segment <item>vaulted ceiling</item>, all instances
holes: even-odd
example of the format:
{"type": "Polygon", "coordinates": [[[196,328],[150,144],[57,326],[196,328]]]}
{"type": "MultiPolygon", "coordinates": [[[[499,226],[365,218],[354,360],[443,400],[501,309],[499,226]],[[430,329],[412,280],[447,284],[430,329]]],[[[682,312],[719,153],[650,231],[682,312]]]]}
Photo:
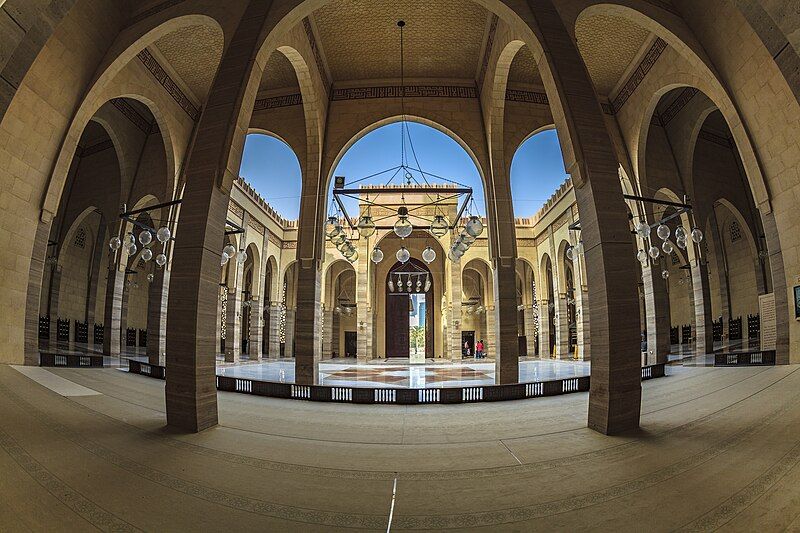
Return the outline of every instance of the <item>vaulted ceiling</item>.
{"type": "Polygon", "coordinates": [[[201,25],[196,25],[183,28],[166,35],[155,42],[154,47],[172,69],[185,86],[181,89],[188,89],[197,103],[203,102],[209,90],[221,57],[224,41],[223,34],[219,29],[201,25]]]}
{"type": "Polygon", "coordinates": [[[400,73],[399,31],[395,23],[401,19],[407,22],[405,29],[405,71],[408,78],[452,78],[473,79],[478,68],[488,17],[488,11],[469,0],[430,1],[408,0],[337,0],[316,11],[312,16],[331,75],[334,80],[356,80],[398,78],[400,73]]]}

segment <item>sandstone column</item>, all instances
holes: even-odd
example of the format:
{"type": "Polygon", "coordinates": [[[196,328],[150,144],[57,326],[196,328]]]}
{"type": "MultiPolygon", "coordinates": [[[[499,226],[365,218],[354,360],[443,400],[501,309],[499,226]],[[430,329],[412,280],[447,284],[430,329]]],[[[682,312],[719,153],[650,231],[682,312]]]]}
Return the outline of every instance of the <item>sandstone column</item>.
{"type": "Polygon", "coordinates": [[[589,294],[591,343],[593,348],[591,388],[589,398],[588,427],[607,434],[615,434],[638,427],[641,401],[640,343],[639,338],[637,276],[635,251],[631,241],[628,218],[618,174],[619,160],[607,129],[601,107],[576,44],[551,0],[527,0],[535,25],[534,29],[544,50],[542,71],[565,156],[565,164],[573,180],[581,224],[589,294]]]}
{"type": "Polygon", "coordinates": [[[760,205],[759,209],[769,257],[771,284],[775,300],[776,322],[776,364],[790,364],[789,341],[789,317],[790,301],[793,308],[794,301],[789,299],[789,294],[794,284],[787,285],[787,279],[782,254],[780,239],[773,213],[769,205],[760,205]]]}
{"type": "Polygon", "coordinates": [[[166,264],[163,268],[155,267],[154,278],[149,287],[147,330],[147,356],[150,364],[161,366],[165,365],[166,349],[166,338],[169,283],[169,271],[166,264]]]}
{"type": "Polygon", "coordinates": [[[263,308],[261,298],[257,295],[253,295],[250,310],[249,338],[248,355],[250,361],[260,361],[262,357],[262,318],[263,308]]]}
{"type": "Polygon", "coordinates": [[[564,293],[559,293],[556,298],[556,308],[555,312],[556,324],[556,341],[555,346],[557,359],[570,359],[569,319],[568,314],[568,294],[564,293]]]}
{"type": "Polygon", "coordinates": [[[125,340],[122,330],[123,325],[122,314],[123,298],[125,278],[124,269],[121,271],[115,263],[113,254],[110,254],[109,267],[105,300],[104,321],[103,354],[107,356],[119,356],[121,348],[125,340]]]}
{"type": "Polygon", "coordinates": [[[34,239],[28,278],[25,317],[24,365],[39,365],[39,322],[41,294],[46,262],[47,246],[51,225],[51,214],[43,211],[42,219],[38,222],[34,239]]]}
{"type": "Polygon", "coordinates": [[[225,361],[231,363],[239,362],[242,351],[241,338],[242,300],[239,285],[241,278],[242,267],[237,262],[235,277],[236,281],[234,287],[228,287],[228,291],[226,307],[226,327],[225,350],[225,361]]]}
{"type": "Polygon", "coordinates": [[[333,342],[334,318],[334,311],[331,309],[325,309],[323,313],[323,340],[322,359],[331,359],[334,351],[338,351],[333,342]]]}
{"type": "Polygon", "coordinates": [[[536,327],[537,315],[535,307],[532,305],[526,305],[523,311],[524,327],[524,332],[526,339],[527,353],[529,357],[534,357],[536,354],[536,327]]]}
{"type": "Polygon", "coordinates": [[[285,318],[285,338],[284,357],[289,358],[296,356],[295,351],[295,341],[294,343],[296,326],[296,310],[287,308],[285,318]]]}
{"type": "Polygon", "coordinates": [[[268,354],[270,359],[276,359],[280,358],[280,332],[281,310],[281,302],[270,302],[269,323],[269,335],[268,354]]]}
{"type": "Polygon", "coordinates": [[[550,329],[549,325],[551,320],[550,316],[551,312],[549,305],[549,300],[543,298],[539,303],[539,357],[543,359],[551,358],[550,343],[550,329]]]}
{"type": "Polygon", "coordinates": [[[167,348],[166,410],[168,424],[175,428],[197,432],[217,424],[214,330],[218,327],[216,314],[221,250],[230,191],[239,167],[238,155],[241,151],[262,70],[256,58],[272,3],[268,0],[250,0],[225,50],[198,123],[185,167],[186,182],[174,248],[169,309],[167,348]]]}
{"type": "Polygon", "coordinates": [[[57,335],[59,310],[60,285],[62,273],[62,266],[59,264],[55,264],[51,276],[50,286],[49,309],[50,322],[49,341],[51,349],[55,349],[57,342],[57,335]]]}
{"type": "Polygon", "coordinates": [[[670,336],[671,323],[670,318],[669,296],[667,292],[667,282],[663,279],[660,268],[652,266],[649,262],[642,269],[643,290],[646,310],[647,356],[646,362],[648,365],[666,363],[671,349],[670,336]]]}
{"type": "Polygon", "coordinates": [[[448,353],[443,356],[452,360],[461,360],[462,356],[462,294],[461,261],[452,261],[448,260],[450,267],[446,273],[449,282],[448,303],[445,319],[446,332],[447,338],[445,345],[448,353]]]}
{"type": "Polygon", "coordinates": [[[708,268],[706,263],[701,259],[696,258],[690,262],[691,269],[694,313],[695,339],[695,356],[701,356],[707,354],[713,353],[713,321],[711,307],[711,301],[708,280],[708,268]]]}

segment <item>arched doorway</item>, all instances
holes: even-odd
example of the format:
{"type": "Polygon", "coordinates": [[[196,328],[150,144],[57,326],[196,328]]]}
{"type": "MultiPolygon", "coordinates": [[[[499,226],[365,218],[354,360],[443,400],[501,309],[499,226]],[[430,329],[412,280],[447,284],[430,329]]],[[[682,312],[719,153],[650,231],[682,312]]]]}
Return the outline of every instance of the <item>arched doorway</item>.
{"type": "Polygon", "coordinates": [[[435,305],[433,289],[433,276],[426,264],[412,257],[407,263],[396,262],[389,270],[386,276],[385,291],[385,352],[387,358],[407,358],[413,353],[419,354],[424,350],[425,358],[433,358],[434,354],[434,314],[435,305]]]}

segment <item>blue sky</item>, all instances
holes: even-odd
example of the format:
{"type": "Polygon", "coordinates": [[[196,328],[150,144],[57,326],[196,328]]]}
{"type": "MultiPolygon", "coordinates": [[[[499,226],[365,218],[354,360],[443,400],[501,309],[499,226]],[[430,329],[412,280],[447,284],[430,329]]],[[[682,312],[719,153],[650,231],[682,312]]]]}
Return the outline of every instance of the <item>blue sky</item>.
{"type": "MultiPolygon", "coordinates": [[[[298,218],[301,182],[299,162],[292,151],[284,142],[266,135],[252,134],[247,137],[240,173],[284,218],[293,219],[298,218]]],[[[544,203],[567,176],[564,170],[562,157],[555,130],[549,130],[530,138],[521,145],[514,158],[511,169],[511,177],[515,216],[520,217],[532,216],[544,203]]],[[[485,214],[485,197],[479,173],[470,157],[455,140],[433,128],[416,123],[407,123],[421,169],[472,187],[479,212],[485,214]]],[[[374,130],[355,143],[341,159],[333,175],[344,175],[348,182],[400,165],[401,123],[395,123],[374,130]]],[[[364,181],[363,184],[386,183],[391,173],[364,181]]],[[[348,207],[352,215],[356,213],[353,200],[348,207]]],[[[416,168],[413,158],[409,157],[409,165],[416,168]]],[[[392,183],[402,183],[399,175],[392,183]]]]}

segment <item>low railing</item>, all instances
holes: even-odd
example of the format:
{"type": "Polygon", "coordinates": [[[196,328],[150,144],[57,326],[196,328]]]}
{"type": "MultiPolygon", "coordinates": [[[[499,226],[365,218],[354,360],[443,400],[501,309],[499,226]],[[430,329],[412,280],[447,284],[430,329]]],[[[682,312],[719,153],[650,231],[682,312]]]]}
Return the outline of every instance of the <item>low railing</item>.
{"type": "MultiPolygon", "coordinates": [[[[393,404],[402,405],[425,404],[448,404],[505,401],[550,396],[590,391],[590,377],[586,376],[539,382],[502,385],[480,385],[470,386],[420,389],[410,388],[384,388],[313,385],[300,385],[289,383],[268,382],[228,376],[216,376],[216,386],[218,390],[277,398],[307,400],[311,401],[368,404],[393,404]]],[[[165,367],[129,360],[129,372],[161,379],[165,379],[166,371],[165,367]]],[[[642,380],[665,376],[665,364],[659,364],[642,368],[642,380]]]]}
{"type": "Polygon", "coordinates": [[[776,364],[776,352],[773,350],[767,350],[763,351],[758,351],[735,353],[719,353],[715,354],[714,366],[767,366],[776,364]]]}
{"type": "Polygon", "coordinates": [[[104,367],[103,355],[69,354],[60,354],[49,352],[41,352],[39,365],[43,367],[69,367],[73,368],[88,367],[104,367]]]}

